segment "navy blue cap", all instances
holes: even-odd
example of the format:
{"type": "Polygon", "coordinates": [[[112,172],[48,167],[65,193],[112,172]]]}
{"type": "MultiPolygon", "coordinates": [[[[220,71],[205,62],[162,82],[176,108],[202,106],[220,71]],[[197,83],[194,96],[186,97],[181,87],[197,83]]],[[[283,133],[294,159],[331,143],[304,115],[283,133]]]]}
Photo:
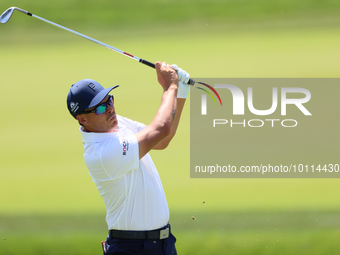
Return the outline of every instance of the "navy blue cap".
{"type": "Polygon", "coordinates": [[[83,79],[72,85],[68,94],[67,99],[67,105],[69,112],[76,120],[76,116],[82,113],[87,109],[99,105],[102,101],[109,93],[113,89],[118,87],[118,85],[105,89],[97,82],[93,80],[89,79],[83,79]]]}

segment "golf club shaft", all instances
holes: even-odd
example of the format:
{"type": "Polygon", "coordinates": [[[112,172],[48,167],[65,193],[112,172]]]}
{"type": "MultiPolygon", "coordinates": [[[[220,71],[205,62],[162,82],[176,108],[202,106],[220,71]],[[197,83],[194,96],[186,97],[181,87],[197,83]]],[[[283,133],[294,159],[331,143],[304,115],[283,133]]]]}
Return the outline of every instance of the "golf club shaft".
{"type": "MultiPolygon", "coordinates": [[[[150,67],[155,68],[155,64],[128,53],[116,48],[97,40],[80,33],[73,30],[60,25],[33,14],[24,10],[17,8],[16,10],[38,19],[55,26],[75,34],[93,42],[105,47],[116,52],[135,60],[150,67]]],[[[189,85],[194,85],[195,81],[191,78],[188,82],[189,85]]]]}

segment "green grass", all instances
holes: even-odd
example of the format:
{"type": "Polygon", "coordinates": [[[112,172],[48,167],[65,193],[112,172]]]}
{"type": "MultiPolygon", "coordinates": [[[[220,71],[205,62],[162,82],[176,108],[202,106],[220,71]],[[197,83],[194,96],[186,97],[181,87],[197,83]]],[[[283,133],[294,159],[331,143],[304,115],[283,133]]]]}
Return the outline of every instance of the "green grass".
{"type": "MultiPolygon", "coordinates": [[[[102,0],[94,2],[89,0],[77,1],[70,1],[64,0],[45,2],[34,0],[28,2],[23,0],[3,0],[1,5],[4,10],[9,7],[14,5],[27,10],[35,14],[57,22],[68,24],[75,24],[78,26],[94,26],[94,24],[100,24],[100,26],[113,27],[123,26],[127,27],[144,26],[148,26],[154,23],[168,24],[169,22],[177,24],[200,22],[213,22],[211,21],[234,23],[251,23],[255,20],[277,20],[306,17],[313,17],[314,19],[320,16],[326,17],[339,14],[340,8],[339,2],[334,0],[321,1],[315,0],[282,0],[272,1],[268,0],[220,1],[203,0],[169,1],[146,0],[142,1],[106,1],[102,0]]],[[[18,24],[19,20],[12,21],[18,24]]]]}
{"type": "MultiPolygon", "coordinates": [[[[118,83],[122,86],[114,92],[117,112],[122,115],[149,124],[159,106],[161,90],[157,84],[154,71],[115,53],[63,31],[52,29],[16,13],[15,19],[0,28],[1,83],[0,120],[0,254],[100,254],[100,240],[105,240],[106,230],[104,205],[88,173],[83,160],[83,149],[77,124],[67,112],[66,96],[72,83],[84,78],[94,78],[107,87],[118,83]]],[[[122,28],[115,27],[125,22],[126,16],[110,29],[104,28],[93,30],[97,25],[86,26],[79,24],[93,6],[84,4],[75,17],[69,17],[77,6],[68,1],[60,1],[58,8],[68,8],[64,18],[57,12],[48,12],[47,4],[32,0],[29,6],[21,1],[6,2],[2,5],[15,5],[35,11],[42,16],[70,27],[109,44],[150,61],[162,60],[177,64],[189,72],[193,78],[202,77],[339,77],[338,60],[340,56],[340,43],[337,2],[322,1],[277,2],[276,7],[267,1],[244,1],[238,4],[234,1],[226,1],[221,9],[219,2],[199,1],[195,12],[179,26],[176,22],[163,28],[168,18],[157,24],[138,24],[138,15],[122,28]],[[278,18],[279,9],[284,11],[278,18]],[[249,16],[238,16],[244,12],[249,16]],[[195,18],[199,14],[206,18],[195,18]]],[[[178,133],[167,151],[152,151],[152,156],[159,170],[170,208],[174,234],[178,237],[177,247],[180,254],[339,254],[340,248],[336,239],[339,234],[339,179],[189,179],[189,103],[185,108],[178,133]]],[[[105,11],[97,23],[101,28],[110,18],[105,11]]],[[[175,8],[165,1],[157,1],[158,6],[167,6],[170,13],[175,8]]],[[[182,19],[186,8],[172,18],[182,19]]],[[[156,13],[151,9],[145,8],[145,15],[156,13]]],[[[137,4],[131,7],[136,13],[141,7],[137,4]]],[[[119,2],[116,11],[125,6],[124,2],[119,2]]],[[[185,1],[180,4],[190,6],[193,2],[185,1]]],[[[157,20],[157,14],[149,19],[157,20]]]]}
{"type": "MultiPolygon", "coordinates": [[[[340,248],[336,241],[339,234],[340,217],[338,212],[316,212],[292,211],[288,212],[271,213],[257,212],[227,213],[195,213],[195,221],[190,213],[174,212],[171,220],[173,232],[177,239],[176,245],[179,254],[252,254],[285,254],[294,252],[296,254],[338,254],[340,248]]],[[[0,216],[1,229],[0,244],[0,254],[16,254],[20,253],[31,254],[100,254],[100,241],[106,238],[104,215],[96,214],[78,215],[30,215],[0,216]]]]}

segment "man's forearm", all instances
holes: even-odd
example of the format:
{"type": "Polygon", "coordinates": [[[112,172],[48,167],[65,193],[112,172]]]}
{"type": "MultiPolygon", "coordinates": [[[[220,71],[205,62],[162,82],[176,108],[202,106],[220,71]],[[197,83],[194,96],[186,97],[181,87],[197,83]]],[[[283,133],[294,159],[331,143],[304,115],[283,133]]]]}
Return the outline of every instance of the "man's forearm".
{"type": "Polygon", "coordinates": [[[171,140],[174,136],[177,130],[179,123],[182,111],[183,110],[186,99],[182,98],[177,98],[177,109],[176,114],[171,127],[170,133],[166,138],[170,139],[171,140]]]}
{"type": "Polygon", "coordinates": [[[170,129],[174,121],[176,115],[177,105],[177,97],[176,99],[177,88],[170,87],[168,90],[163,92],[163,94],[161,104],[151,124],[150,125],[160,126],[167,125],[170,131],[170,129]]]}
{"type": "Polygon", "coordinates": [[[164,149],[168,146],[173,137],[174,137],[178,127],[182,111],[183,110],[186,99],[184,98],[177,98],[177,107],[174,119],[171,126],[169,135],[162,139],[154,148],[155,150],[160,149],[158,150],[164,149]]]}

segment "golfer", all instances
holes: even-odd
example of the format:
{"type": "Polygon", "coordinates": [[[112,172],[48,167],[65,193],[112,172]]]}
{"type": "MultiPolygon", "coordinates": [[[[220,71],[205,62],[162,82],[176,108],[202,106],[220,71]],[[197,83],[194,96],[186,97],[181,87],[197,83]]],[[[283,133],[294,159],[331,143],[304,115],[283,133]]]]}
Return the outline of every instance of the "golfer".
{"type": "Polygon", "coordinates": [[[158,81],[163,88],[163,92],[160,106],[152,122],[148,126],[118,115],[114,106],[114,98],[109,92],[119,85],[104,89],[98,82],[88,79],[82,80],[72,85],[67,98],[67,104],[69,112],[81,125],[80,130],[83,140],[85,162],[105,204],[107,213],[106,220],[109,231],[106,241],[103,245],[104,254],[145,254],[160,255],[177,254],[175,246],[176,239],[170,231],[169,218],[169,210],[162,184],[156,168],[149,154],[150,149],[162,150],[166,148],[174,136],[179,123],[181,113],[189,91],[189,85],[185,84],[190,79],[190,75],[175,65],[171,66],[165,63],[157,62],[155,65],[158,81]]]}

